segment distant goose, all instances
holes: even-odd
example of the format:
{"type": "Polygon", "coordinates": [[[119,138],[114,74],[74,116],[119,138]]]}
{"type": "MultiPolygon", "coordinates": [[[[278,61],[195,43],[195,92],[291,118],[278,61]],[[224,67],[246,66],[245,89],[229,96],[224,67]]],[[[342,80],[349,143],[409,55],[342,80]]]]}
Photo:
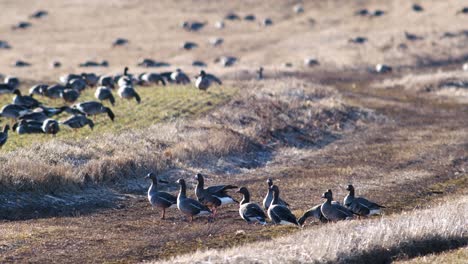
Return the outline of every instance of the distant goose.
{"type": "Polygon", "coordinates": [[[19,122],[14,124],[12,128],[12,130],[16,131],[16,133],[20,135],[25,134],[43,134],[44,132],[42,128],[43,122],[34,121],[20,120],[19,122]]]}
{"type": "Polygon", "coordinates": [[[128,44],[129,41],[127,39],[121,38],[117,38],[117,39],[113,41],[112,46],[114,47],[118,46],[122,46],[128,44]]]}
{"type": "Polygon", "coordinates": [[[321,205],[321,212],[324,217],[329,221],[336,221],[350,219],[353,217],[353,212],[337,203],[333,203],[333,197],[332,192],[330,189],[322,195],[322,199],[323,198],[327,199],[326,202],[321,205]]]}
{"type": "Polygon", "coordinates": [[[42,18],[48,15],[48,12],[44,10],[39,10],[30,15],[30,18],[35,18],[37,19],[42,18]]]}
{"type": "Polygon", "coordinates": [[[206,23],[205,22],[191,21],[184,21],[182,24],[182,28],[188,31],[197,31],[201,29],[205,26],[206,23]]]}
{"type": "Polygon", "coordinates": [[[413,4],[413,5],[412,7],[413,11],[417,12],[421,12],[424,11],[424,10],[422,6],[418,4],[413,4]]]}
{"type": "Polygon", "coordinates": [[[23,106],[14,104],[9,104],[4,106],[3,106],[0,111],[0,116],[7,118],[13,119],[17,119],[20,116],[29,112],[30,110],[27,108],[23,106]]]}
{"type": "Polygon", "coordinates": [[[274,184],[271,188],[273,191],[273,199],[268,209],[268,215],[271,220],[276,224],[287,225],[295,225],[300,226],[296,218],[287,207],[279,204],[279,193],[280,195],[279,188],[275,185],[274,184]]]}
{"type": "Polygon", "coordinates": [[[55,84],[50,86],[45,89],[43,95],[49,98],[54,99],[60,99],[63,92],[66,88],[65,86],[59,84],[55,84]]]}
{"type": "Polygon", "coordinates": [[[31,64],[25,61],[21,60],[18,60],[14,62],[12,66],[17,67],[27,67],[31,66],[31,64]]]}
{"type": "Polygon", "coordinates": [[[207,74],[203,69],[201,72],[200,70],[200,75],[196,76],[195,86],[199,89],[205,91],[210,87],[212,82],[214,82],[220,85],[222,85],[222,82],[215,76],[211,74],[207,74]]]}
{"type": "Polygon", "coordinates": [[[414,41],[421,40],[425,39],[423,37],[410,33],[409,33],[405,31],[404,33],[407,40],[414,41]]]}
{"type": "Polygon", "coordinates": [[[46,88],[47,90],[48,85],[44,84],[37,84],[30,88],[29,93],[30,96],[37,95],[41,95],[45,94],[46,88]]]}
{"type": "Polygon", "coordinates": [[[166,84],[166,83],[161,75],[157,73],[145,73],[140,76],[140,79],[145,85],[149,85],[161,83],[164,87],[166,84]]]}
{"type": "Polygon", "coordinates": [[[222,56],[217,58],[213,61],[216,63],[220,63],[219,64],[224,67],[228,67],[232,66],[236,63],[238,59],[236,57],[230,56],[222,56]]]}
{"type": "Polygon", "coordinates": [[[180,179],[176,182],[180,184],[180,190],[177,199],[177,206],[180,211],[187,216],[190,217],[190,222],[192,222],[194,216],[208,215],[212,214],[211,210],[207,207],[199,202],[193,199],[189,198],[186,197],[186,187],[185,180],[181,179],[180,179]]]}
{"type": "Polygon", "coordinates": [[[243,194],[243,198],[239,206],[239,213],[242,219],[249,223],[253,223],[257,222],[263,225],[266,225],[266,216],[265,214],[258,204],[257,204],[250,202],[250,194],[247,188],[246,187],[242,187],[236,192],[243,194]]]}
{"type": "Polygon", "coordinates": [[[376,9],[378,10],[375,10],[373,14],[372,15],[372,16],[377,17],[379,17],[385,14],[385,11],[380,10],[376,9]]]}
{"type": "Polygon", "coordinates": [[[69,103],[73,103],[77,101],[77,100],[80,96],[80,92],[78,90],[74,89],[65,89],[61,94],[62,99],[66,102],[69,103]]]}
{"type": "Polygon", "coordinates": [[[254,21],[256,20],[256,16],[253,14],[248,14],[244,16],[244,20],[247,21],[254,21]]]}
{"type": "Polygon", "coordinates": [[[465,7],[463,8],[456,13],[457,15],[460,14],[468,14],[468,7],[465,7]]]}
{"type": "Polygon", "coordinates": [[[16,77],[11,76],[7,76],[6,78],[5,76],[4,83],[9,85],[12,89],[16,89],[19,88],[20,84],[20,80],[16,77]]]}
{"type": "Polygon", "coordinates": [[[303,13],[304,11],[304,9],[302,5],[298,4],[299,5],[295,5],[293,8],[294,12],[298,14],[303,13]]]}
{"type": "Polygon", "coordinates": [[[123,76],[116,76],[117,80],[117,83],[119,87],[131,86],[133,85],[133,81],[132,76],[131,77],[128,73],[129,68],[125,66],[123,76]]]}
{"type": "Polygon", "coordinates": [[[83,79],[86,83],[88,86],[93,87],[97,85],[99,81],[99,76],[94,73],[82,73],[81,75],[83,79]]]}
{"type": "Polygon", "coordinates": [[[256,71],[257,75],[257,79],[259,80],[262,80],[263,78],[263,74],[264,68],[262,67],[258,67],[260,68],[256,71]]]}
{"type": "Polygon", "coordinates": [[[197,181],[195,192],[198,201],[211,208],[215,216],[217,211],[217,207],[225,204],[236,203],[237,201],[227,194],[227,190],[237,188],[237,186],[231,185],[221,185],[211,186],[205,189],[204,186],[204,178],[202,174],[198,173],[195,177],[197,181]]]}
{"type": "Polygon", "coordinates": [[[148,190],[148,199],[151,205],[162,209],[162,214],[161,219],[165,219],[165,211],[168,207],[169,208],[177,207],[177,197],[173,196],[173,195],[166,192],[160,191],[159,192],[157,188],[158,184],[158,181],[164,183],[168,183],[164,181],[157,178],[156,174],[152,173],[150,173],[144,178],[147,179],[151,179],[152,181],[151,185],[148,190]]]}
{"type": "Polygon", "coordinates": [[[318,60],[314,58],[310,57],[309,58],[305,58],[304,61],[304,66],[306,66],[311,67],[316,66],[320,64],[318,60]]]}
{"type": "Polygon", "coordinates": [[[355,15],[360,16],[365,16],[370,15],[370,11],[369,13],[368,9],[361,9],[357,11],[356,10],[355,15]]]}
{"type": "Polygon", "coordinates": [[[321,212],[321,208],[322,204],[318,204],[305,212],[298,220],[298,221],[300,225],[304,225],[306,219],[310,217],[313,217],[321,222],[328,222],[328,221],[323,215],[321,212]]]}
{"type": "Polygon", "coordinates": [[[129,100],[135,98],[136,102],[139,104],[141,103],[141,99],[139,95],[132,86],[121,86],[118,91],[118,93],[121,98],[129,100]]]}
{"type": "Polygon", "coordinates": [[[215,47],[220,46],[222,43],[223,45],[224,39],[219,37],[213,37],[215,38],[210,38],[209,41],[210,44],[215,47]]]}
{"type": "Polygon", "coordinates": [[[162,62],[153,60],[154,59],[145,58],[136,65],[142,67],[148,67],[146,68],[153,67],[165,67],[170,66],[170,64],[166,62],[162,62]]]}
{"type": "Polygon", "coordinates": [[[225,27],[225,23],[222,21],[217,21],[214,26],[215,26],[215,28],[219,29],[223,29],[225,27]]]}
{"type": "Polygon", "coordinates": [[[60,68],[62,65],[63,64],[59,61],[55,61],[51,62],[51,67],[54,68],[60,68]]]}
{"type": "Polygon", "coordinates": [[[77,104],[76,104],[72,107],[84,113],[89,116],[93,116],[104,113],[107,113],[108,117],[113,121],[114,121],[115,116],[111,109],[102,105],[102,103],[94,101],[89,101],[77,104]]]}
{"type": "Polygon", "coordinates": [[[75,74],[67,74],[60,76],[59,79],[60,82],[65,85],[68,85],[72,80],[77,79],[81,79],[82,77],[81,75],[75,74]]]}
{"type": "MultiPolygon", "coordinates": [[[[270,178],[268,178],[267,181],[268,187],[268,191],[263,201],[263,208],[264,206],[265,210],[269,210],[268,209],[273,199],[273,192],[272,188],[273,184],[273,180],[270,178]]],[[[289,206],[289,204],[278,197],[278,204],[281,205],[285,206],[289,206]]]]}
{"type": "Polygon", "coordinates": [[[98,100],[102,101],[109,100],[109,101],[113,107],[115,103],[115,99],[112,93],[111,89],[105,86],[101,86],[97,88],[95,92],[95,96],[98,100]]]}
{"type": "Polygon", "coordinates": [[[176,71],[172,72],[171,75],[171,79],[178,84],[183,84],[181,85],[189,84],[190,82],[190,80],[188,76],[180,69],[176,69],[176,71]]]}
{"type": "Polygon", "coordinates": [[[115,86],[114,85],[113,77],[108,75],[104,75],[99,78],[98,84],[101,86],[110,87],[108,88],[114,89],[115,86]]]}
{"type": "Polygon", "coordinates": [[[187,41],[188,42],[184,42],[181,46],[182,49],[189,50],[199,47],[197,46],[199,45],[193,42],[187,41]]]}
{"type": "Polygon", "coordinates": [[[240,20],[240,17],[236,14],[232,12],[231,12],[227,14],[226,14],[224,18],[224,19],[229,20],[240,20]]]}
{"type": "Polygon", "coordinates": [[[25,96],[22,95],[20,91],[21,90],[16,89],[13,93],[16,95],[13,99],[13,104],[14,104],[26,107],[27,108],[34,108],[38,107],[41,103],[37,100],[30,96],[25,95],[25,96]]]}
{"type": "Polygon", "coordinates": [[[13,30],[21,29],[25,29],[30,27],[33,25],[29,22],[25,22],[23,21],[21,22],[20,22],[13,26],[12,27],[13,30]]]}
{"type": "Polygon", "coordinates": [[[47,134],[51,134],[55,136],[60,130],[58,121],[57,121],[53,119],[47,119],[45,120],[44,120],[41,127],[44,133],[47,134]]]}
{"type": "Polygon", "coordinates": [[[360,36],[353,38],[349,40],[350,43],[357,44],[362,44],[366,42],[367,42],[367,38],[365,37],[358,37],[360,36]]]}
{"type": "Polygon", "coordinates": [[[104,60],[100,62],[92,61],[93,60],[89,60],[82,63],[81,64],[80,62],[79,67],[108,67],[109,65],[108,61],[104,60]]]}
{"type": "Polygon", "coordinates": [[[375,68],[376,72],[379,73],[389,73],[393,71],[392,67],[384,64],[377,64],[375,68]]]}
{"type": "Polygon", "coordinates": [[[60,122],[60,123],[69,127],[73,129],[77,129],[82,128],[87,125],[88,125],[91,130],[93,130],[94,126],[94,122],[90,119],[83,115],[74,115],[72,116],[71,116],[65,120],[60,122]]]}
{"type": "Polygon", "coordinates": [[[273,25],[273,23],[272,19],[268,18],[266,18],[262,21],[262,25],[265,27],[267,27],[273,25]]]}
{"type": "Polygon", "coordinates": [[[355,190],[353,186],[354,185],[348,185],[346,190],[350,192],[349,193],[344,199],[344,205],[350,210],[354,213],[361,216],[369,216],[377,214],[380,214],[381,208],[385,208],[385,207],[361,197],[355,197],[355,190]]]}
{"type": "Polygon", "coordinates": [[[9,125],[5,125],[2,132],[0,132],[0,149],[4,146],[8,139],[8,132],[10,128],[9,125]]]}
{"type": "Polygon", "coordinates": [[[6,41],[2,40],[0,40],[0,49],[11,49],[11,45],[6,41]]]}

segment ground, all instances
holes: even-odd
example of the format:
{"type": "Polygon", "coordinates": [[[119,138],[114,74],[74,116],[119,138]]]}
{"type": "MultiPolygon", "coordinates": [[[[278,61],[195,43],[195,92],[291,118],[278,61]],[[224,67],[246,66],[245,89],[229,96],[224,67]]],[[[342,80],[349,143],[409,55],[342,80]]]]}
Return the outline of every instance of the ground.
{"type": "MultiPolygon", "coordinates": [[[[0,52],[4,62],[0,72],[18,76],[24,81],[23,89],[36,82],[51,83],[64,73],[94,70],[98,73],[118,73],[128,64],[133,72],[172,70],[179,66],[193,76],[198,69],[189,65],[198,58],[208,63],[207,71],[215,73],[223,79],[222,87],[215,86],[206,93],[189,86],[137,87],[143,98],[141,105],[118,100],[115,110],[118,118],[113,124],[100,116],[95,130],[84,129],[75,134],[65,129],[56,137],[11,135],[11,141],[1,150],[0,205],[0,262],[55,262],[59,263],[120,262],[129,263],[167,259],[206,249],[222,249],[288,237],[327,227],[309,220],[302,230],[288,227],[248,225],[239,218],[236,204],[221,208],[219,217],[213,223],[200,216],[191,224],[176,210],[168,210],[166,220],[159,219],[160,210],[151,208],[144,194],[149,183],[141,178],[151,170],[172,182],[162,189],[177,193],[176,178],[187,178],[191,196],[195,172],[207,174],[207,185],[226,183],[249,187],[254,201],[261,202],[266,191],[266,178],[272,177],[296,216],[321,201],[320,194],[331,187],[338,201],[346,195],[345,186],[352,182],[358,193],[386,206],[384,219],[391,219],[437,205],[442,201],[465,201],[468,178],[468,121],[467,88],[453,86],[448,81],[467,81],[461,65],[467,57],[466,16],[454,14],[463,7],[462,1],[424,1],[424,13],[414,13],[408,1],[358,1],[311,1],[304,4],[305,14],[293,13],[294,1],[272,1],[268,4],[248,1],[204,1],[202,5],[184,1],[98,1],[40,1],[3,1],[5,13],[0,19],[4,38],[14,48],[0,52]],[[274,25],[266,29],[256,22],[228,21],[224,30],[212,26],[229,11],[273,18],[274,25]],[[9,27],[37,9],[47,9],[50,14],[23,31],[12,31],[9,27]],[[136,66],[139,60],[146,57],[171,63],[169,68],[144,69],[136,66]],[[387,11],[382,18],[363,18],[354,16],[355,11],[363,7],[387,11]],[[197,20],[208,23],[200,32],[185,32],[179,25],[185,20],[197,20]],[[110,68],[77,68],[78,64],[88,59],[109,60],[110,68]],[[237,64],[228,69],[212,62],[219,55],[239,56],[237,64]],[[394,72],[386,75],[375,74],[372,70],[377,62],[394,66],[394,72]],[[211,48],[207,42],[213,36],[225,37],[225,42],[220,48],[211,48]],[[195,41],[201,46],[193,51],[180,51],[182,41],[195,41]],[[359,35],[368,36],[369,42],[361,46],[349,43],[348,39],[359,35]],[[404,30],[424,36],[425,40],[412,42],[404,39],[404,30]],[[111,48],[112,41],[119,36],[130,39],[128,46],[111,48]],[[16,58],[32,62],[32,67],[14,68],[10,66],[16,58]],[[321,64],[311,68],[302,66],[305,57],[316,57],[321,64]],[[260,64],[265,67],[265,80],[255,80],[255,71],[260,64]],[[65,65],[57,70],[49,68],[52,60],[60,60],[65,65]],[[440,38],[447,32],[455,33],[453,38],[440,38]],[[282,67],[284,62],[292,62],[293,68],[282,67]]],[[[455,250],[409,260],[408,256],[392,255],[392,259],[418,262],[450,262],[464,257],[467,232],[446,248],[455,250]]],[[[412,256],[440,252],[436,249],[419,247],[412,256]]],[[[10,95],[0,95],[2,105],[11,100],[10,95]]],[[[91,98],[93,91],[89,89],[82,98],[91,98]]]]}

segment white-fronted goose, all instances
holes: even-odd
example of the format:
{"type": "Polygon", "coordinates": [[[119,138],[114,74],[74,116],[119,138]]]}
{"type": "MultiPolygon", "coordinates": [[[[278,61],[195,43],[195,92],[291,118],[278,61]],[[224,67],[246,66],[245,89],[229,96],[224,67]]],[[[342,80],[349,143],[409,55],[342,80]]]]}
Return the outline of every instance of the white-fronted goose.
{"type": "Polygon", "coordinates": [[[115,99],[112,93],[111,89],[105,86],[101,86],[97,88],[95,92],[95,96],[99,101],[109,100],[109,101],[113,107],[115,103],[115,99]]]}
{"type": "Polygon", "coordinates": [[[342,206],[338,203],[332,203],[333,199],[332,191],[330,189],[326,191],[328,192],[323,193],[322,198],[324,198],[327,200],[321,206],[321,212],[324,217],[329,221],[336,221],[350,219],[353,217],[353,212],[342,206]]]}
{"type": "Polygon", "coordinates": [[[30,110],[27,108],[23,106],[14,104],[10,104],[3,106],[1,110],[0,111],[0,116],[7,118],[13,119],[17,119],[20,116],[29,112],[30,110]]]}
{"type": "Polygon", "coordinates": [[[216,82],[217,84],[222,85],[222,82],[215,76],[211,74],[206,74],[204,70],[200,70],[200,75],[196,76],[196,80],[195,85],[198,89],[205,91],[210,87],[212,82],[216,82]]]}
{"type": "Polygon", "coordinates": [[[80,97],[80,93],[78,90],[72,89],[65,89],[61,94],[61,96],[64,101],[68,103],[72,103],[76,102],[76,100],[80,97]]]}
{"type": "Polygon", "coordinates": [[[0,150],[7,141],[8,139],[8,132],[10,128],[9,125],[5,125],[2,132],[0,132],[0,150]]]}
{"type": "Polygon", "coordinates": [[[21,90],[16,89],[13,93],[16,95],[13,99],[13,104],[23,106],[30,109],[38,107],[41,103],[37,100],[30,96],[25,95],[25,96],[22,95],[20,91],[21,90]]]}
{"type": "Polygon", "coordinates": [[[171,194],[162,191],[158,191],[157,187],[158,183],[158,181],[164,183],[168,183],[164,181],[157,178],[156,174],[155,174],[151,172],[144,178],[149,179],[153,180],[148,190],[148,199],[151,205],[162,209],[162,214],[161,219],[165,219],[165,211],[168,207],[169,208],[177,207],[177,198],[171,194]]]}
{"type": "MultiPolygon", "coordinates": [[[[270,178],[268,178],[267,181],[268,187],[268,191],[264,199],[263,200],[263,206],[265,209],[267,211],[273,199],[273,192],[272,188],[273,184],[273,180],[270,178]]],[[[288,203],[284,201],[280,198],[278,198],[278,204],[281,205],[288,207],[289,205],[288,203]]]]}
{"type": "Polygon", "coordinates": [[[176,182],[180,184],[180,190],[177,199],[177,206],[180,211],[187,216],[190,217],[190,222],[192,222],[194,216],[208,215],[212,214],[212,213],[209,208],[197,201],[186,196],[186,187],[185,180],[181,179],[180,179],[176,182]]]}
{"type": "Polygon", "coordinates": [[[102,105],[102,103],[94,101],[86,101],[88,102],[79,103],[74,105],[73,108],[78,110],[84,113],[89,116],[93,116],[104,113],[107,113],[108,117],[113,121],[114,121],[115,116],[111,109],[102,105]]]}
{"type": "Polygon", "coordinates": [[[280,194],[278,186],[274,185],[271,188],[273,192],[273,199],[268,209],[268,215],[271,220],[276,224],[287,225],[295,225],[300,226],[296,218],[287,207],[279,204],[279,194],[280,194]]]}
{"type": "Polygon", "coordinates": [[[242,219],[249,223],[253,223],[257,222],[263,225],[267,224],[266,223],[266,216],[265,214],[258,204],[250,202],[250,194],[247,188],[246,187],[242,187],[236,192],[243,194],[243,198],[241,202],[240,203],[239,209],[239,213],[242,219]]]}
{"type": "Polygon", "coordinates": [[[12,89],[15,89],[19,88],[20,84],[20,80],[16,77],[11,76],[7,76],[6,78],[5,76],[4,83],[5,83],[9,85],[12,89]]]}
{"type": "Polygon", "coordinates": [[[171,73],[171,79],[178,84],[183,84],[183,85],[191,83],[190,82],[190,80],[188,76],[180,69],[176,69],[175,71],[171,73]]]}
{"type": "Polygon", "coordinates": [[[222,185],[210,186],[205,189],[204,184],[204,178],[202,174],[198,173],[195,177],[197,181],[195,192],[198,201],[211,208],[216,216],[217,207],[225,204],[236,203],[237,201],[227,194],[227,190],[237,188],[237,186],[231,185],[222,185]]]}
{"type": "Polygon", "coordinates": [[[37,95],[44,95],[48,86],[49,85],[43,84],[39,84],[35,85],[29,89],[29,94],[30,96],[37,95]]]}
{"type": "Polygon", "coordinates": [[[385,207],[361,197],[355,197],[355,190],[353,186],[354,185],[348,185],[346,190],[350,192],[349,193],[344,199],[344,205],[350,210],[354,213],[360,216],[369,216],[382,213],[381,212],[381,208],[385,208],[385,207]]]}
{"type": "Polygon", "coordinates": [[[60,130],[59,124],[58,121],[57,121],[53,119],[48,119],[44,120],[41,127],[44,133],[47,134],[51,134],[55,136],[60,130]]]}
{"type": "Polygon", "coordinates": [[[313,217],[321,222],[328,222],[328,221],[323,215],[321,212],[321,208],[322,204],[318,204],[305,212],[298,220],[298,222],[300,225],[304,225],[306,219],[310,217],[313,217]]]}
{"type": "Polygon", "coordinates": [[[120,87],[118,91],[119,96],[124,99],[130,100],[134,98],[139,105],[141,103],[141,99],[139,95],[132,86],[122,86],[124,87],[120,87]]]}
{"type": "Polygon", "coordinates": [[[60,123],[69,127],[73,129],[77,129],[82,128],[87,125],[89,126],[92,131],[94,127],[94,122],[90,119],[83,115],[74,115],[72,116],[71,116],[65,120],[60,122],[60,123]]]}

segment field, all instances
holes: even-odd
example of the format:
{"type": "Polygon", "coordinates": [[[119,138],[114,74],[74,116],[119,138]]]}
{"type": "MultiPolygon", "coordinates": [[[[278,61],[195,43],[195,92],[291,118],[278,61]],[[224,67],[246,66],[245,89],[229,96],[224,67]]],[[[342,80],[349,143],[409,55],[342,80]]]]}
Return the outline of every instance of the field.
{"type": "MultiPolygon", "coordinates": [[[[464,263],[468,241],[467,217],[468,157],[468,75],[461,67],[468,59],[467,14],[455,14],[467,4],[462,1],[423,1],[424,12],[413,12],[409,1],[303,1],[304,13],[293,12],[296,1],[154,1],[136,0],[86,1],[82,0],[4,1],[0,5],[4,11],[0,21],[2,36],[13,48],[0,50],[0,74],[19,76],[23,93],[34,83],[52,83],[65,73],[94,72],[98,74],[116,74],[129,65],[131,73],[160,72],[182,68],[192,79],[201,69],[191,65],[195,59],[207,62],[206,71],[219,77],[224,82],[203,92],[191,85],[136,86],[143,102],[118,100],[112,108],[116,115],[115,123],[103,115],[97,117],[95,130],[84,128],[76,132],[62,126],[58,136],[9,134],[9,139],[0,151],[0,263],[206,263],[464,263]],[[151,208],[146,195],[150,182],[142,178],[151,170],[170,182],[160,188],[175,194],[179,191],[176,179],[183,178],[188,182],[188,194],[194,198],[195,173],[206,174],[206,185],[229,184],[248,187],[255,202],[261,202],[267,190],[266,178],[271,177],[281,190],[281,197],[291,204],[290,209],[298,217],[311,207],[322,202],[321,193],[332,188],[336,200],[341,201],[347,193],[345,187],[352,182],[358,194],[386,206],[382,216],[325,224],[309,219],[303,228],[272,225],[249,225],[240,218],[237,204],[222,206],[215,222],[199,216],[191,223],[176,209],[168,209],[165,220],[160,219],[160,210],[151,208]],[[256,15],[256,21],[226,20],[224,30],[213,26],[229,12],[256,15]],[[145,69],[136,65],[143,57],[165,62],[171,66],[145,69]],[[186,20],[207,23],[199,32],[188,32],[179,26],[186,20]],[[353,14],[361,8],[385,10],[382,17],[360,17],[353,14]],[[78,64],[88,60],[109,60],[109,67],[80,68],[78,64]],[[220,56],[234,56],[239,59],[232,67],[223,67],[213,61],[220,56]],[[390,74],[377,74],[373,69],[378,62],[394,67],[390,74]],[[24,20],[32,21],[32,27],[13,31],[11,25],[24,20]],[[27,16],[41,8],[50,13],[42,19],[32,19],[27,16]],[[199,47],[189,51],[179,48],[184,41],[195,41],[199,47]],[[112,41],[119,37],[130,39],[127,45],[112,48],[112,41]],[[12,62],[19,59],[31,62],[31,67],[11,67],[12,62]],[[223,37],[225,42],[213,48],[207,41],[213,37],[223,37]],[[317,58],[319,66],[304,66],[304,58],[317,58]],[[265,79],[257,80],[255,71],[262,65],[265,69],[265,79]],[[357,35],[369,38],[364,44],[349,43],[357,35]],[[421,36],[420,40],[407,40],[404,31],[421,36]],[[261,26],[261,21],[268,17],[274,22],[270,27],[261,26]],[[54,59],[63,62],[60,68],[49,67],[54,59]]],[[[95,89],[87,88],[78,101],[92,100],[95,89]]],[[[62,106],[62,101],[39,98],[45,105],[62,106]]],[[[11,103],[12,95],[2,94],[0,105],[11,103]]],[[[11,122],[1,117],[1,125],[11,122]]]]}

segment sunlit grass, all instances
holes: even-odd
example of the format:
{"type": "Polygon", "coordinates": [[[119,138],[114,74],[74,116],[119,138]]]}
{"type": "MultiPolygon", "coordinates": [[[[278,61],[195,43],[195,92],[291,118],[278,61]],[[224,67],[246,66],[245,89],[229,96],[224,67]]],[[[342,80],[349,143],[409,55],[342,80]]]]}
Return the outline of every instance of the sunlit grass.
{"type": "MultiPolygon", "coordinates": [[[[201,91],[191,86],[172,86],[158,87],[142,87],[136,89],[142,99],[141,104],[137,104],[135,100],[129,101],[118,98],[118,96],[115,91],[116,103],[113,108],[107,100],[104,104],[110,107],[116,116],[113,123],[106,114],[95,117],[95,126],[92,132],[88,126],[75,131],[65,126],[61,126],[61,130],[56,137],[63,139],[77,139],[86,138],[108,132],[113,133],[132,128],[144,128],[156,123],[177,118],[185,118],[203,113],[212,109],[218,105],[224,103],[236,93],[235,88],[215,87],[206,92],[201,91]]],[[[53,136],[41,134],[19,135],[10,131],[8,142],[3,147],[1,151],[5,152],[13,150],[20,147],[28,146],[35,142],[45,142],[53,136]]],[[[45,105],[58,107],[66,104],[61,100],[53,100],[40,96],[35,96],[45,105]]],[[[79,102],[90,100],[96,100],[94,97],[94,89],[87,89],[80,97],[79,102]]],[[[0,105],[5,105],[12,102],[13,95],[1,95],[0,100],[0,105]]],[[[65,120],[69,114],[64,113],[54,117],[58,120],[65,120]]],[[[11,121],[2,118],[2,125],[11,121]]]]}

